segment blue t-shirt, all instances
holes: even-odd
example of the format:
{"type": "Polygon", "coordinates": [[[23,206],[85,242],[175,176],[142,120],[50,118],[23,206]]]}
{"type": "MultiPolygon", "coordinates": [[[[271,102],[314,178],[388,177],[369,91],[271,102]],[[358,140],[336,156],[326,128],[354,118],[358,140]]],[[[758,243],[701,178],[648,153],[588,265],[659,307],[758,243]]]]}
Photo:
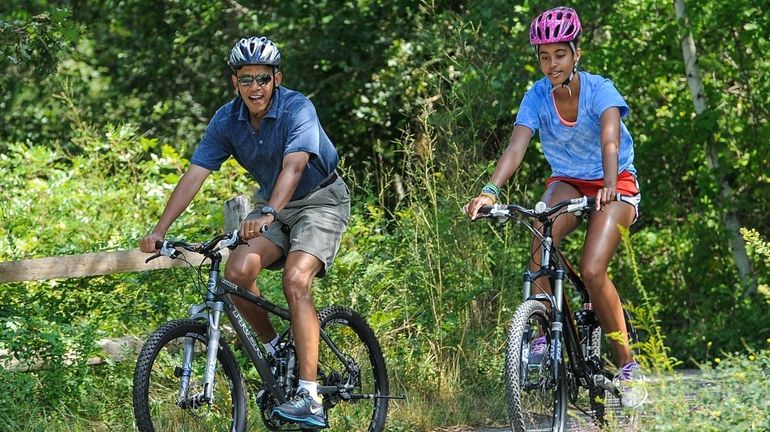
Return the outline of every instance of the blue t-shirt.
{"type": "Polygon", "coordinates": [[[249,119],[249,112],[240,96],[221,107],[211,120],[190,162],[212,171],[219,170],[223,162],[232,156],[259,182],[261,195],[269,200],[282,167],[284,156],[294,152],[308,152],[310,158],[291,200],[302,198],[315,188],[336,169],[339,159],[337,152],[321,126],[315,108],[311,101],[299,92],[282,87],[277,87],[270,108],[261,122],[259,131],[255,130],[249,119]]]}
{"type": "Polygon", "coordinates": [[[600,116],[607,108],[618,107],[621,116],[618,164],[618,173],[627,170],[635,175],[633,141],[622,119],[628,115],[630,109],[611,81],[600,76],[581,71],[579,103],[576,124],[570,127],[561,123],[551,93],[552,85],[546,76],[538,81],[525,93],[514,124],[526,126],[535,133],[539,132],[544,155],[553,172],[552,176],[563,176],[586,180],[600,179],[604,177],[602,162],[600,116]]]}

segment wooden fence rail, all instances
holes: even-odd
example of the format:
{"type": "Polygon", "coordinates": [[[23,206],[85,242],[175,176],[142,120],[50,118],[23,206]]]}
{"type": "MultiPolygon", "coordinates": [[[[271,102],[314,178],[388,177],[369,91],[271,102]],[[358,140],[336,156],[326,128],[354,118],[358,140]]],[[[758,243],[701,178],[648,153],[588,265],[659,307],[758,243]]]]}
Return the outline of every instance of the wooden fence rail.
{"type": "MultiPolygon", "coordinates": [[[[187,266],[185,262],[164,257],[145,263],[149,255],[138,250],[108,252],[30,259],[10,262],[0,262],[0,283],[68,278],[163,269],[175,267],[187,266]]],[[[238,196],[227,201],[224,206],[225,223],[224,227],[226,232],[237,227],[250,210],[250,199],[243,196],[238,196]]],[[[199,264],[202,257],[192,255],[189,260],[194,264],[199,264]]],[[[224,250],[223,255],[226,260],[228,250],[224,250]]]]}
{"type": "MultiPolygon", "coordinates": [[[[138,250],[129,250],[32,259],[9,262],[0,262],[0,283],[5,283],[102,275],[140,271],[156,270],[174,267],[187,266],[185,262],[164,257],[145,263],[149,255],[138,250]]],[[[114,361],[122,360],[126,352],[136,351],[141,348],[141,341],[135,337],[126,336],[112,339],[102,339],[97,342],[104,354],[88,360],[88,364],[98,364],[103,362],[105,358],[110,358],[114,361]]],[[[238,227],[250,210],[250,198],[242,196],[238,196],[225,202],[224,207],[224,229],[227,233],[238,227]]],[[[41,366],[40,361],[29,364],[23,364],[11,357],[6,350],[0,350],[0,369],[12,371],[24,371],[33,370],[41,366]]],[[[190,255],[187,259],[194,265],[198,265],[203,257],[190,255]]],[[[223,260],[227,259],[229,249],[222,250],[223,260]]]]}

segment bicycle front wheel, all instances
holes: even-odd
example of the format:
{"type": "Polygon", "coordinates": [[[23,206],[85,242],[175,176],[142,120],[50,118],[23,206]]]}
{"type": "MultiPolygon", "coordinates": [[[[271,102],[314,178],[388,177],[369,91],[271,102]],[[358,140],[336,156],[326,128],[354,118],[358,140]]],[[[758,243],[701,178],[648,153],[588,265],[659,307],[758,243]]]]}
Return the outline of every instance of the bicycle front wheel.
{"type": "Polygon", "coordinates": [[[540,301],[528,300],[519,306],[511,322],[507,337],[507,346],[505,368],[508,414],[512,431],[518,432],[541,431],[563,431],[566,425],[567,401],[566,365],[562,364],[557,380],[553,380],[553,362],[549,355],[553,341],[551,335],[550,322],[544,305],[540,301]]]}
{"type": "Polygon", "coordinates": [[[384,430],[388,406],[388,377],[385,362],[377,339],[365,319],[350,308],[338,306],[331,306],[321,310],[319,314],[322,336],[319,346],[318,377],[319,384],[328,388],[336,387],[336,390],[323,395],[324,405],[329,426],[333,431],[360,431],[379,432],[384,430]]]}
{"type": "Polygon", "coordinates": [[[214,431],[241,432],[246,430],[247,407],[242,376],[232,352],[224,342],[220,341],[214,379],[213,400],[207,401],[200,399],[204,392],[204,376],[208,338],[205,324],[189,319],[169,321],[149,336],[138,357],[134,375],[133,400],[136,424],[140,432],[181,431],[191,432],[200,431],[214,431]],[[192,354],[189,370],[184,369],[185,347],[192,354]],[[189,383],[184,389],[181,384],[189,373],[189,383]]]}

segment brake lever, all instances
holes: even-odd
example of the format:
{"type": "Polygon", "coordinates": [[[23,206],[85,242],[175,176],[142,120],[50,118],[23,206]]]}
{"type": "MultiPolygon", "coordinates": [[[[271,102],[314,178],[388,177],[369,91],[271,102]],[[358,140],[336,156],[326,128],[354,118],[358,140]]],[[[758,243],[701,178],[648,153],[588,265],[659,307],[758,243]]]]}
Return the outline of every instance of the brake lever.
{"type": "Polygon", "coordinates": [[[216,250],[217,251],[221,249],[226,247],[231,249],[235,247],[240,240],[238,233],[238,229],[234,229],[229,236],[221,240],[216,250]]]}
{"type": "Polygon", "coordinates": [[[162,255],[158,252],[155,253],[155,254],[147,258],[145,261],[146,264],[155,259],[160,257],[162,255]]]}
{"type": "MultiPolygon", "coordinates": [[[[239,228],[235,228],[230,236],[224,239],[220,242],[220,246],[216,249],[217,251],[222,249],[222,248],[226,247],[232,250],[241,245],[246,245],[249,243],[243,239],[239,234],[239,228]]],[[[269,226],[266,224],[260,228],[260,233],[263,234],[269,230],[269,226]]]]}
{"type": "Polygon", "coordinates": [[[167,256],[173,259],[174,259],[178,256],[180,252],[172,245],[167,241],[164,241],[161,248],[160,248],[158,253],[161,255],[167,256]]]}
{"type": "Polygon", "coordinates": [[[235,228],[229,236],[222,240],[216,250],[217,251],[222,249],[226,247],[233,251],[237,246],[248,243],[242,239],[239,234],[239,228],[235,228]]]}
{"type": "Polygon", "coordinates": [[[588,199],[587,195],[582,197],[573,199],[569,205],[566,208],[565,212],[569,213],[582,212],[587,209],[588,199]]]}
{"type": "Polygon", "coordinates": [[[173,259],[177,258],[180,252],[173,247],[169,245],[169,242],[165,241],[162,242],[158,241],[156,243],[156,253],[145,260],[145,263],[149,263],[149,262],[162,256],[167,256],[173,259]]]}

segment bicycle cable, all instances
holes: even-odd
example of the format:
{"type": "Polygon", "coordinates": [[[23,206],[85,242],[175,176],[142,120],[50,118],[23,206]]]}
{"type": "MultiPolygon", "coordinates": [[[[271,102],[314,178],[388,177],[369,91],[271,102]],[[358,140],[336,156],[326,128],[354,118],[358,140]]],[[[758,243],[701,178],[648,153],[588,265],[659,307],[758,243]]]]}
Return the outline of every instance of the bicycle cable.
{"type": "Polygon", "coordinates": [[[178,255],[177,254],[177,259],[181,259],[185,263],[187,264],[187,270],[193,273],[190,275],[192,284],[201,295],[200,288],[202,280],[200,273],[200,266],[198,270],[196,270],[195,266],[187,259],[184,253],[180,251],[178,255]],[[198,280],[196,281],[196,275],[198,280]]]}
{"type": "MultiPolygon", "coordinates": [[[[542,255],[542,248],[544,247],[545,239],[543,234],[532,226],[527,219],[514,213],[512,213],[509,217],[527,228],[533,235],[533,236],[538,238],[539,243],[536,249],[531,252],[529,260],[532,264],[539,265],[541,263],[536,262],[534,258],[539,249],[542,255]]],[[[538,281],[533,281],[533,287],[543,293],[548,293],[538,281]]],[[[568,213],[566,210],[563,210],[553,216],[553,221],[568,213]]],[[[550,254],[553,255],[555,247],[552,244],[550,254]]]]}

